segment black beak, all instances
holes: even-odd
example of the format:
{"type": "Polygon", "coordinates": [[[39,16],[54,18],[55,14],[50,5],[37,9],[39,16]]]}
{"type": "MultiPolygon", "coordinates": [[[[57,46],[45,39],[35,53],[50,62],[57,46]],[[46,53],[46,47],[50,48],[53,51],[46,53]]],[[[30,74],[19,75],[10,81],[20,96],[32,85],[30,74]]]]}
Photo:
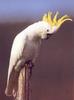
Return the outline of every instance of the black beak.
{"type": "Polygon", "coordinates": [[[48,39],[54,34],[47,34],[47,38],[45,39],[48,39]]]}

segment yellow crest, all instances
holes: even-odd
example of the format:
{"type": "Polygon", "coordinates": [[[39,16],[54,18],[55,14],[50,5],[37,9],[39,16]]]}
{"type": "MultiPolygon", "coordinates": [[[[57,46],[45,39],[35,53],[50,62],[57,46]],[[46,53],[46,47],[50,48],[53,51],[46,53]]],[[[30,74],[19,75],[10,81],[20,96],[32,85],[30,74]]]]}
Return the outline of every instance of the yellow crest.
{"type": "Polygon", "coordinates": [[[44,21],[50,24],[52,26],[50,27],[56,26],[60,27],[64,22],[68,20],[72,21],[72,19],[68,17],[70,16],[66,15],[65,15],[58,19],[57,18],[59,14],[59,12],[56,12],[55,16],[54,16],[52,20],[52,12],[48,12],[46,15],[45,13],[42,19],[44,21]]]}

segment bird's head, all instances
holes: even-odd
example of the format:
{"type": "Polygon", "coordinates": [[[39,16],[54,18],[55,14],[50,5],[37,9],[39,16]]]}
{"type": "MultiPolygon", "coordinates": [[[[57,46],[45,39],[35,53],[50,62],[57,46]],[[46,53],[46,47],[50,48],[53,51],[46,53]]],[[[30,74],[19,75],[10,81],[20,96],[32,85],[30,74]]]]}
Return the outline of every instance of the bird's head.
{"type": "Polygon", "coordinates": [[[52,20],[52,12],[48,12],[48,14],[45,14],[42,19],[43,20],[39,22],[39,28],[38,32],[39,30],[39,35],[40,35],[42,39],[47,39],[54,33],[59,29],[64,22],[69,20],[72,21],[71,17],[70,19],[68,15],[65,15],[58,19],[57,18],[59,13],[57,12],[53,18],[52,20]]]}

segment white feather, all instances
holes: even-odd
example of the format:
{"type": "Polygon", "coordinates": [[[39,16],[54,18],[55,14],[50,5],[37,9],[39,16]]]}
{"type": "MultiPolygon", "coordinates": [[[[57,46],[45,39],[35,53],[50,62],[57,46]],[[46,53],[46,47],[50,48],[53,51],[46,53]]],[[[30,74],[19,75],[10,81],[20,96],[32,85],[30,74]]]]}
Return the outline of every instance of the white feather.
{"type": "Polygon", "coordinates": [[[36,59],[37,58],[39,49],[41,42],[41,38],[45,37],[44,38],[47,36],[47,31],[45,30],[49,29],[50,31],[50,27],[48,23],[41,21],[42,22],[38,22],[36,23],[31,25],[24,30],[16,36],[13,42],[12,48],[11,50],[10,59],[8,73],[7,85],[6,90],[6,94],[8,95],[12,95],[13,87],[14,89],[14,84],[12,84],[12,79],[14,83],[15,80],[14,80],[16,76],[15,76],[17,72],[16,68],[17,69],[20,69],[21,65],[25,64],[25,61],[29,60],[33,60],[32,61],[34,64],[36,59]],[[12,89],[11,87],[12,85],[12,89]]]}

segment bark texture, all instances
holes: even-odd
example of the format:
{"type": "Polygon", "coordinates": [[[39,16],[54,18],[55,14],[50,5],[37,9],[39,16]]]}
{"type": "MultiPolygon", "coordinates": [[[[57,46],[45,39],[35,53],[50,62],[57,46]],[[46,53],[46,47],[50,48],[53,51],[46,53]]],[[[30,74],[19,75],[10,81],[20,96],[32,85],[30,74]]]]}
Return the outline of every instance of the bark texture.
{"type": "Polygon", "coordinates": [[[26,66],[22,69],[21,69],[18,79],[18,87],[17,94],[15,100],[30,100],[30,68],[27,66],[26,66]]]}

